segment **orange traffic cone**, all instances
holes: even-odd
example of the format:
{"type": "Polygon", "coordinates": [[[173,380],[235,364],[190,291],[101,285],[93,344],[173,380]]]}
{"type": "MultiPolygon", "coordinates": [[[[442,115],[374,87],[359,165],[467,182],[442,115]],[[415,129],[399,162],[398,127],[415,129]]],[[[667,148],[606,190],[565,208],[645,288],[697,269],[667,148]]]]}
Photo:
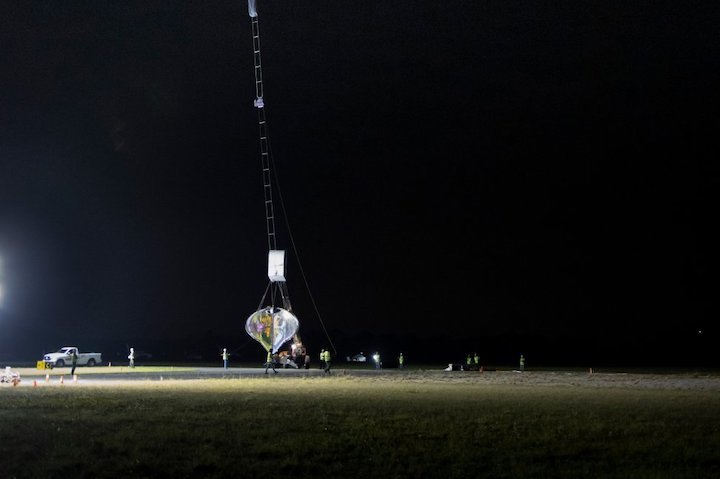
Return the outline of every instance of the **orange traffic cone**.
{"type": "Polygon", "coordinates": [[[592,375],[593,373],[593,368],[589,368],[588,374],[592,375]]]}
{"type": "Polygon", "coordinates": [[[78,378],[77,374],[76,374],[74,375],[73,376],[73,381],[76,383],[77,382],[78,378]]]}
{"type": "Polygon", "coordinates": [[[49,382],[49,373],[46,373],[45,382],[49,382]]]}
{"type": "Polygon", "coordinates": [[[484,373],[484,366],[481,366],[479,371],[480,373],[484,373]]]}
{"type": "Polygon", "coordinates": [[[38,381],[34,380],[33,385],[33,387],[37,387],[37,382],[38,381]]]}
{"type": "Polygon", "coordinates": [[[64,376],[61,376],[60,380],[60,384],[64,384],[64,376]]]}

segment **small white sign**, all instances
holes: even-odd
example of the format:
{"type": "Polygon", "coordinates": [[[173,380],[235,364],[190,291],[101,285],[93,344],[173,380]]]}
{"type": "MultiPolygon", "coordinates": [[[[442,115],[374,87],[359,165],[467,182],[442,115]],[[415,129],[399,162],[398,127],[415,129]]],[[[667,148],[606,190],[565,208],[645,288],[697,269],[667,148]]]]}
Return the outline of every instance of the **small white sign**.
{"type": "Polygon", "coordinates": [[[268,256],[268,276],[271,282],[285,282],[285,250],[270,250],[268,256]]]}

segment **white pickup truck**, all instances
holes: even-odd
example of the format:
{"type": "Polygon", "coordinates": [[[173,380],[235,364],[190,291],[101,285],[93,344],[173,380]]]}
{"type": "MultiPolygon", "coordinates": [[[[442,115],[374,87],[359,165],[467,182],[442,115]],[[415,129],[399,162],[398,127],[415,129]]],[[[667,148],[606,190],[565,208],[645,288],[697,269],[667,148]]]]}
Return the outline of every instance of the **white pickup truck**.
{"type": "Polygon", "coordinates": [[[72,356],[73,350],[77,355],[77,365],[81,366],[85,365],[91,367],[99,364],[102,362],[101,353],[80,353],[77,347],[62,347],[59,351],[44,355],[43,361],[51,367],[62,367],[72,364],[72,356]]]}

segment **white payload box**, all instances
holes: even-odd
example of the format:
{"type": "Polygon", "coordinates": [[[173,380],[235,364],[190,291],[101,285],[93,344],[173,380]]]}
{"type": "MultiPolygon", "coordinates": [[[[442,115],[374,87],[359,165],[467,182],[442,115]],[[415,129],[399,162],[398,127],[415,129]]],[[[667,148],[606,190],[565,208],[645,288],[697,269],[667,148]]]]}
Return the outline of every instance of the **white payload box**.
{"type": "Polygon", "coordinates": [[[268,276],[271,282],[285,282],[285,250],[270,250],[268,256],[268,276]]]}

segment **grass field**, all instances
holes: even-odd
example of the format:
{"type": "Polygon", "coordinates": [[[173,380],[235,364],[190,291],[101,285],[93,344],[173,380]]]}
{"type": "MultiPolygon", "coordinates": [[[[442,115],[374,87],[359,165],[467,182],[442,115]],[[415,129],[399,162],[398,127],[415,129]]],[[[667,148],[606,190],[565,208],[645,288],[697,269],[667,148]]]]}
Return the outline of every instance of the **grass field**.
{"type": "Polygon", "coordinates": [[[107,385],[0,388],[0,478],[190,477],[347,477],[352,478],[405,477],[516,478],[521,477],[720,478],[720,393],[717,389],[703,390],[595,385],[591,387],[565,382],[489,383],[479,376],[409,374],[371,377],[273,377],[231,379],[136,381],[107,385]]]}

